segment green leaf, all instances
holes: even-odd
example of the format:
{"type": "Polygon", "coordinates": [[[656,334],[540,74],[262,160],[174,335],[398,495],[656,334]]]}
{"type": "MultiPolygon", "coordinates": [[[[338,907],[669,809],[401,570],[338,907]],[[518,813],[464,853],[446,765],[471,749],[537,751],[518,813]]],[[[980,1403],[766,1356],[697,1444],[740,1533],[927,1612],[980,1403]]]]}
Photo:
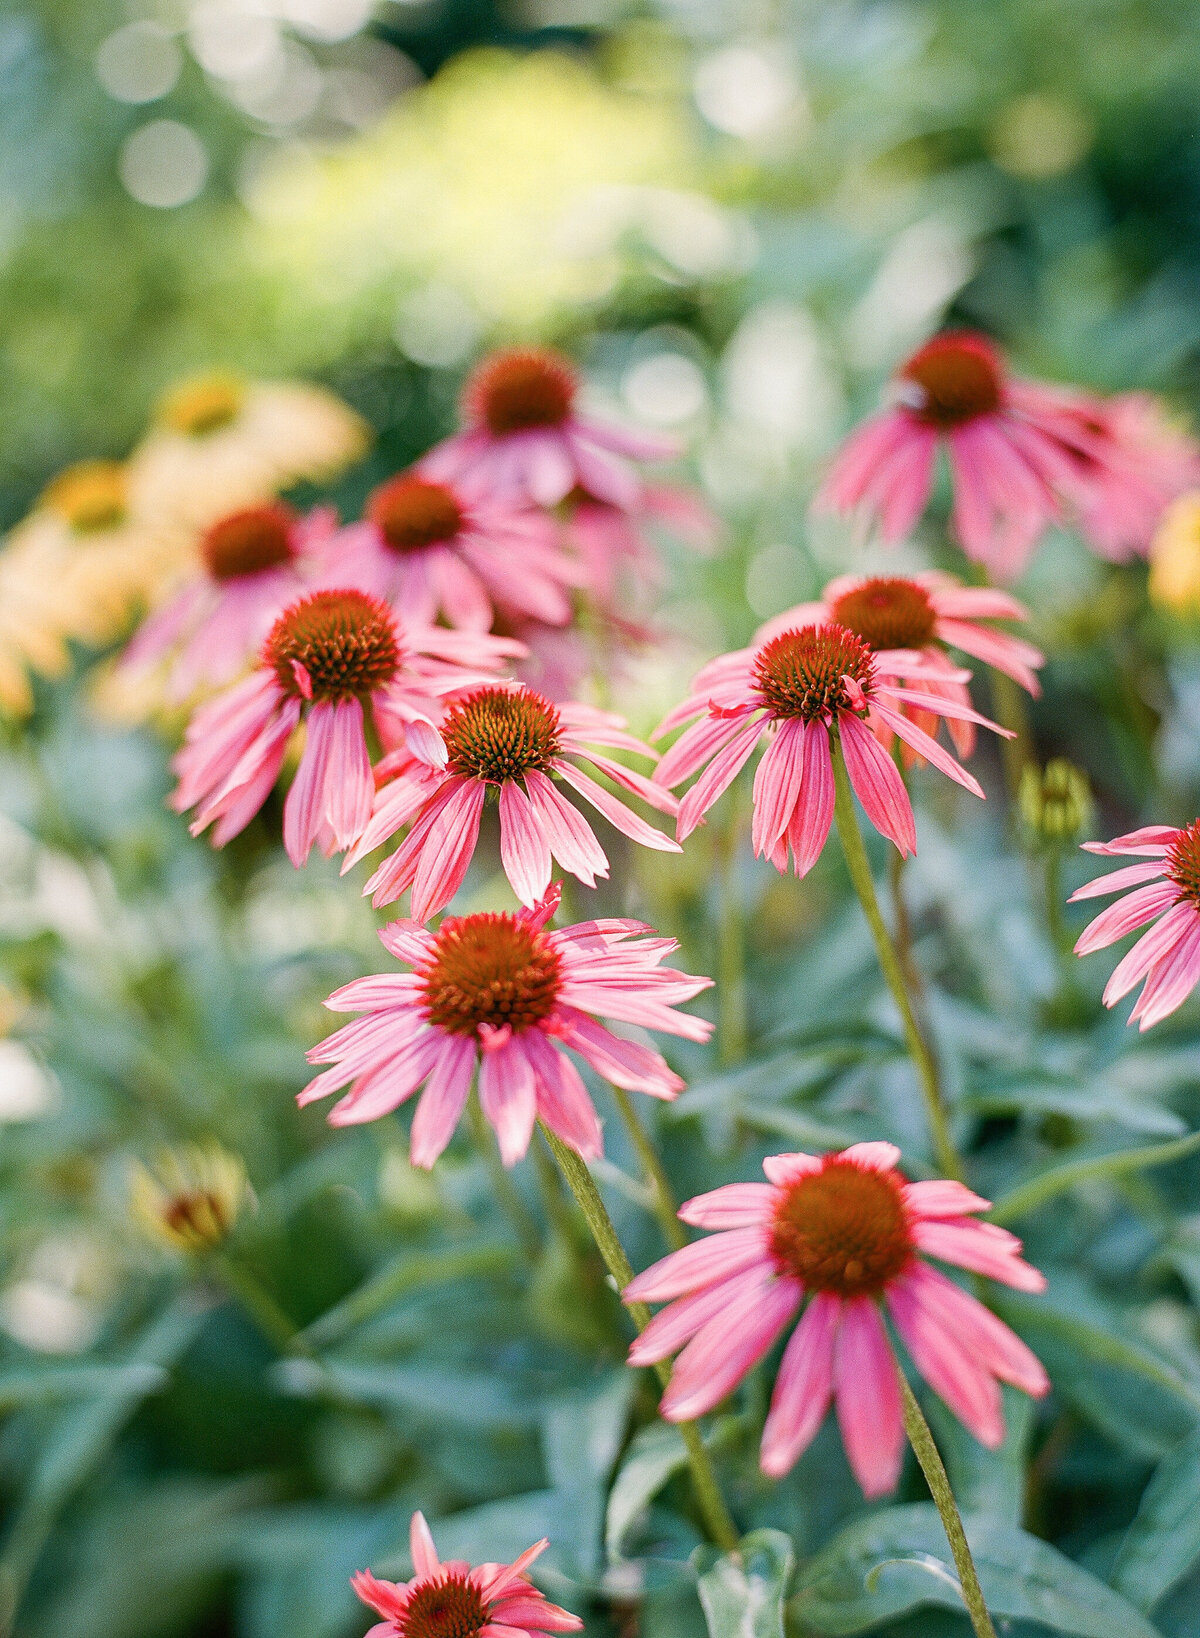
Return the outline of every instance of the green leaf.
{"type": "Polygon", "coordinates": [[[1194,1132],[1173,1142],[1146,1146],[1076,1159],[1049,1168],[1035,1175],[999,1200],[989,1214],[989,1220],[999,1223],[1008,1223],[1032,1211],[1081,1182],[1116,1176],[1178,1161],[1200,1149],[1200,1132],[1194,1132]]]}
{"type": "Polygon", "coordinates": [[[1185,1123],[1172,1111],[1103,1083],[1084,1086],[1047,1081],[1033,1084],[1026,1082],[978,1090],[959,1100],[961,1109],[979,1115],[995,1115],[1016,1112],[1028,1114],[1058,1113],[1080,1120],[1103,1120],[1152,1135],[1176,1135],[1186,1131],[1185,1123]]]}
{"type": "Polygon", "coordinates": [[[81,1398],[100,1399],[110,1396],[140,1396],[158,1391],[167,1382],[167,1373],[159,1365],[148,1363],[120,1364],[81,1364],[39,1367],[0,1372],[0,1413],[81,1398]]]}
{"type": "Polygon", "coordinates": [[[678,1429],[670,1423],[655,1421],[640,1430],[631,1441],[609,1494],[605,1528],[606,1549],[610,1559],[617,1560],[623,1556],[623,1543],[631,1527],[653,1498],[676,1472],[687,1464],[687,1452],[678,1429]]]}
{"type": "Polygon", "coordinates": [[[783,1638],[783,1601],[795,1561],[791,1540],[784,1532],[762,1528],[743,1537],[736,1553],[721,1555],[711,1548],[698,1548],[692,1559],[699,1572],[698,1591],[711,1638],[783,1638]]]}
{"type": "Polygon", "coordinates": [[[385,1409],[396,1408],[438,1425],[493,1431],[529,1426],[537,1421],[538,1409],[498,1376],[441,1365],[350,1363],[328,1359],[319,1363],[305,1359],[281,1360],[272,1374],[283,1390],[301,1397],[316,1397],[329,1392],[344,1400],[385,1409]]]}
{"type": "Polygon", "coordinates": [[[311,1348],[324,1349],[340,1341],[350,1332],[370,1320],[414,1289],[455,1279],[505,1272],[513,1266],[517,1255],[512,1247],[490,1241],[399,1256],[308,1326],[301,1336],[311,1348]]]}
{"type": "MultiPolygon", "coordinates": [[[[831,1635],[855,1634],[930,1604],[962,1612],[963,1601],[941,1519],[931,1502],[885,1509],[849,1525],[803,1570],[791,1607],[801,1624],[831,1635]]],[[[966,1518],[964,1523],[988,1608],[994,1616],[1031,1621],[1078,1638],[1161,1638],[1154,1627],[1124,1598],[1045,1543],[1015,1527],[993,1519],[966,1518]]]]}
{"type": "Polygon", "coordinates": [[[563,1397],[550,1405],[543,1418],[543,1446],[548,1474],[560,1497],[559,1538],[573,1542],[578,1566],[586,1575],[597,1575],[601,1566],[601,1539],[607,1483],[622,1442],[636,1381],[631,1371],[614,1371],[589,1390],[563,1397]]]}
{"type": "Polygon", "coordinates": [[[1141,1610],[1148,1611],[1200,1561],[1200,1429],[1162,1460],[1143,1495],[1139,1510],[1122,1543],[1110,1578],[1113,1586],[1141,1610]]]}

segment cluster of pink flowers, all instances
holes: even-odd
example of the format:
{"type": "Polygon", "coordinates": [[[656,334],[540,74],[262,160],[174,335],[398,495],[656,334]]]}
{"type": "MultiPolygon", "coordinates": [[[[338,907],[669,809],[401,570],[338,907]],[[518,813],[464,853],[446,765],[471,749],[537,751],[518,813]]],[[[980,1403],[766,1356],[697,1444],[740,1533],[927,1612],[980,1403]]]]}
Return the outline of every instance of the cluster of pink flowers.
{"type": "MultiPolygon", "coordinates": [[[[645,525],[657,521],[702,548],[714,537],[708,512],[683,490],[647,485],[634,462],[667,458],[675,447],[582,413],[577,374],[559,354],[533,349],[493,354],[466,384],[461,430],[371,493],[361,520],[344,525],[325,507],[302,517],[280,502],[239,511],[211,526],[201,544],[202,573],[144,625],[125,658],[132,671],[165,664],[173,698],[218,689],[195,709],[176,759],[175,807],[221,846],[249,825],[294,760],[282,818],[284,848],[298,867],[315,846],[350,869],[398,837],[363,889],[381,906],[409,894],[410,914],[379,934],[404,969],[356,979],[328,997],[329,1010],[359,1014],[315,1047],[301,1105],[341,1092],[327,1119],[338,1126],[377,1120],[412,1098],[411,1160],[431,1168],[451,1141],[474,1085],[506,1166],[525,1156],[538,1121],[587,1161],[602,1155],[602,1126],[575,1059],[615,1087],[670,1100],[684,1085],[657,1050],[623,1030],[654,1030],[702,1044],[713,1026],[681,1009],[712,983],[663,964],[679,945],[626,916],[552,927],[561,897],[555,865],[590,889],[610,868],[592,814],[643,847],[675,853],[760,750],[752,783],[752,849],[782,872],[808,873],[853,792],[875,829],[908,856],[918,843],[907,777],[925,763],[980,798],[984,790],[967,767],[979,728],[1009,734],[975,708],[964,658],[993,668],[1036,697],[1043,655],[1016,631],[1029,612],[1010,592],[939,573],[835,577],[820,596],[767,621],[748,647],[710,661],[652,737],[677,735],[661,756],[614,714],[572,698],[580,598],[600,623],[621,624],[626,590],[656,578],[645,525]],[[488,808],[496,811],[500,863],[521,909],[445,916],[478,850],[488,808]],[[674,837],[642,816],[629,799],[675,821],[674,837]]],[[[892,1144],[868,1141],[836,1154],[771,1156],[762,1182],[733,1183],[686,1203],[681,1220],[717,1232],[659,1261],[625,1287],[626,1301],[666,1303],[632,1345],[634,1366],[678,1356],[661,1411],[687,1421],[712,1410],[797,1321],[780,1363],[760,1451],[764,1473],[783,1475],[811,1441],[833,1402],[852,1469],[869,1497],[896,1486],[903,1449],[902,1395],[889,1324],[920,1374],[986,1446],[1002,1440],[1000,1382],[1042,1395],[1048,1379],[1024,1343],[928,1258],[1031,1292],[1045,1284],[1010,1233],[976,1219],[990,1204],[956,1181],[905,1182],[892,1144]]],[[[939,450],[950,462],[953,530],[967,555],[1003,581],[1017,576],[1048,526],[1069,521],[1108,559],[1144,553],[1163,507],[1200,474],[1196,448],[1142,395],[1101,398],[1015,378],[985,337],[953,331],[924,345],[897,371],[891,405],[856,430],[836,458],[817,503],[868,520],[891,542],[909,533],[930,501],[939,450]]],[[[1183,830],[1152,826],[1090,851],[1143,859],[1081,889],[1076,899],[1135,889],[1090,924],[1076,948],[1085,955],[1160,917],[1116,968],[1103,998],[1109,1006],[1144,980],[1133,1016],[1144,1029],[1168,1015],[1200,981],[1200,820],[1183,830]]],[[[577,1630],[579,1621],[545,1601],[523,1575],[544,1542],[508,1566],[440,1563],[422,1516],[412,1519],[413,1581],[393,1585],[363,1571],[354,1587],[383,1619],[368,1638],[487,1638],[577,1630]]]]}

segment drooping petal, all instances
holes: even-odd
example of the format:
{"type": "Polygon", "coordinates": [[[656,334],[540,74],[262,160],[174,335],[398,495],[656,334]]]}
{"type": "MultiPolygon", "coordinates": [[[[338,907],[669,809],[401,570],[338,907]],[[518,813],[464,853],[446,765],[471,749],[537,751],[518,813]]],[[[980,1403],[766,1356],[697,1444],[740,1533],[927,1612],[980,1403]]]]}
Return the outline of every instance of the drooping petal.
{"type": "Polygon", "coordinates": [[[770,1184],[750,1183],[735,1183],[722,1186],[686,1201],[679,1207],[678,1216],[684,1223],[713,1230],[750,1227],[768,1220],[773,1210],[777,1192],[770,1184]]]}
{"type": "Polygon", "coordinates": [[[495,1131],[504,1165],[512,1166],[526,1154],[538,1112],[535,1073],[520,1037],[513,1037],[497,1049],[483,1053],[479,1074],[479,1092],[481,1109],[495,1131]]]}
{"type": "Polygon", "coordinates": [[[663,1301],[686,1294],[700,1287],[757,1265],[774,1270],[762,1231],[756,1229],[741,1229],[716,1234],[670,1254],[633,1279],[622,1294],[625,1301],[663,1301]]]}
{"type": "Polygon", "coordinates": [[[1004,1438],[1004,1423],[1000,1393],[995,1378],[958,1334],[921,1303],[919,1286],[914,1289],[903,1277],[891,1283],[887,1292],[888,1310],[919,1372],[963,1424],[988,1448],[997,1448],[1004,1438]]]}
{"type": "Polygon", "coordinates": [[[832,1398],[834,1346],[842,1306],[840,1298],[820,1292],[812,1297],[783,1354],[762,1437],[760,1463],[764,1473],[777,1478],[787,1473],[814,1438],[824,1418],[832,1398]]]}
{"type": "Polygon", "coordinates": [[[757,1286],[749,1285],[734,1294],[725,1310],[707,1323],[688,1343],[678,1357],[660,1407],[661,1414],[669,1421],[692,1420],[708,1411],[723,1399],[767,1352],[802,1301],[802,1289],[793,1278],[774,1277],[757,1286]]]}
{"type": "Polygon", "coordinates": [[[412,1166],[430,1169],[446,1148],[460,1119],[468,1097],[477,1055],[477,1045],[471,1037],[449,1037],[427,1082],[413,1118],[410,1143],[410,1157],[412,1166]]]}
{"type": "Polygon", "coordinates": [[[862,1297],[844,1301],[834,1348],[834,1387],[838,1420],[849,1463],[867,1499],[890,1493],[898,1482],[904,1451],[904,1430],[896,1363],[878,1311],[870,1299],[862,1297]]]}
{"type": "Polygon", "coordinates": [[[894,763],[864,723],[854,715],[844,714],[840,721],[841,743],[851,784],[871,822],[879,832],[894,842],[904,857],[916,852],[915,818],[903,780],[894,763]]]}
{"type": "Polygon", "coordinates": [[[501,861],[506,875],[520,902],[532,908],[543,897],[550,883],[552,864],[550,848],[524,791],[514,780],[506,780],[500,787],[499,805],[501,861]]]}
{"type": "Polygon", "coordinates": [[[1136,889],[1117,902],[1109,906],[1089,923],[1074,946],[1075,955],[1083,956],[1110,945],[1153,919],[1177,900],[1179,891],[1173,882],[1158,880],[1136,889]]]}

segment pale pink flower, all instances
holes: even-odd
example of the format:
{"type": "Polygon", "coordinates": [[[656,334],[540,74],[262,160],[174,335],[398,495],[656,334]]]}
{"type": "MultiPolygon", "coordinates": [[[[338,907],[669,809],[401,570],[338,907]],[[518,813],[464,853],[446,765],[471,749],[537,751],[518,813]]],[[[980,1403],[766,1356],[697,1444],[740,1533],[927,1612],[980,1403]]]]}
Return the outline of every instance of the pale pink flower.
{"type": "MultiPolygon", "coordinates": [[[[898,676],[924,677],[919,654],[908,654],[898,663],[887,654],[876,654],[845,626],[827,623],[786,629],[761,646],[720,656],[696,675],[690,696],[664,719],[655,737],[696,718],[660,761],[653,780],[670,789],[704,769],[679,806],[678,836],[685,839],[737,776],[764,736],[769,742],[754,779],[752,839],[755,852],[785,872],[790,848],[797,875],[806,875],[818,858],[832,825],[835,797],[831,734],[839,736],[849,778],[872,824],[906,856],[916,849],[914,813],[901,774],[871,728],[882,726],[951,778],[982,798],[979,783],[935,740],[900,711],[908,703],[939,717],[975,722],[1006,733],[960,701],[900,685],[898,676]]],[[[964,681],[970,674],[937,669],[934,681],[964,681]]]]}
{"type": "Polygon", "coordinates": [[[582,491],[570,496],[563,527],[565,541],[582,566],[585,585],[605,610],[627,606],[626,588],[645,590],[657,588],[663,580],[663,561],[646,534],[647,525],[659,525],[697,551],[711,552],[719,533],[719,524],[700,498],[680,486],[644,486],[637,506],[631,509],[604,501],[582,491]]]}
{"type": "Polygon", "coordinates": [[[952,525],[966,555],[987,565],[1002,580],[1018,576],[1047,526],[1063,517],[1062,493],[1073,493],[1077,470],[1062,440],[1061,398],[1051,389],[1008,375],[997,348],[981,334],[965,331],[941,333],[910,356],[893,380],[893,405],[856,428],[839,452],[815,502],[818,507],[862,516],[890,542],[908,535],[929,502],[938,450],[948,455],[954,492],[952,525]]]}
{"type": "Polygon", "coordinates": [[[1102,995],[1105,1006],[1112,1007],[1144,979],[1144,985],[1129,1018],[1144,1032],[1180,1007],[1200,981],[1200,822],[1199,818],[1186,827],[1147,826],[1107,843],[1083,843],[1083,850],[1103,856],[1132,856],[1146,861],[1126,866],[1083,886],[1070,897],[1073,902],[1136,889],[1093,919],[1075,944],[1075,953],[1081,957],[1106,947],[1160,916],[1155,926],[1141,936],[1115,968],[1102,995]]]}
{"type": "Polygon", "coordinates": [[[641,480],[629,460],[664,460],[679,453],[675,441],[629,430],[581,414],[576,406],[579,382],[573,366],[564,356],[547,348],[499,350],[486,358],[468,380],[463,397],[464,429],[437,446],[421,461],[422,471],[430,478],[468,481],[492,494],[547,507],[557,505],[576,487],[625,510],[636,510],[641,500],[641,480]]]}
{"type": "Polygon", "coordinates": [[[281,609],[303,592],[313,556],[336,532],[337,518],[333,508],[319,508],[302,517],[282,502],[269,502],[230,513],[207,527],[198,544],[202,573],[146,619],[122,656],[122,669],[137,673],[174,654],[166,685],[169,699],[184,700],[200,686],[219,687],[229,682],[252,661],[281,609]]]}
{"type": "Polygon", "coordinates": [[[418,467],[377,487],[368,498],[364,520],[347,526],[328,546],[331,567],[345,583],[357,585],[395,606],[411,624],[431,624],[441,615],[453,627],[484,631],[490,630],[497,611],[561,627],[572,617],[569,589],[581,581],[580,571],[558,544],[554,522],[541,511],[458,484],[431,479],[418,467]]]}
{"type": "Polygon", "coordinates": [[[410,1529],[410,1547],[414,1573],[410,1582],[396,1583],[379,1579],[369,1571],[358,1572],[350,1582],[358,1597],[383,1618],[364,1638],[522,1638],[537,1638],[538,1634],[575,1632],[583,1628],[582,1620],[548,1601],[524,1574],[549,1543],[544,1537],[511,1564],[488,1563],[473,1567],[461,1560],[439,1561],[429,1528],[421,1512],[413,1513],[410,1529]]]}
{"type": "MultiPolygon", "coordinates": [[[[1133,392],[1105,398],[1065,390],[1058,395],[1060,421],[1056,430],[1072,462],[1073,478],[1070,493],[1074,521],[1085,541],[1100,555],[1116,563],[1148,556],[1151,541],[1166,506],[1200,479],[1200,452],[1194,439],[1168,422],[1159,400],[1149,393],[1133,392]]],[[[1054,429],[1054,420],[1047,419],[1047,428],[1054,429]]]]}
{"type": "Polygon", "coordinates": [[[578,1053],[596,1073],[616,1086],[669,1100],[685,1085],[655,1050],[610,1032],[598,1019],[605,1018],[704,1042],[713,1026],[675,1010],[713,982],[659,966],[679,946],[637,920],[604,918],[553,931],[547,927],[561,896],[556,885],[535,909],[445,919],[436,933],[410,920],[395,920],[378,935],[389,952],[412,966],[411,973],[366,977],[338,989],[325,1004],[333,1011],[365,1011],[307,1054],[312,1063],[332,1064],[298,1095],[302,1106],[351,1085],[328,1116],[334,1126],[363,1123],[388,1114],[425,1084],[411,1127],[412,1164],[430,1168],[446,1147],[463,1111],[477,1067],[481,1110],[495,1130],[504,1164],[511,1166],[525,1154],[537,1119],[586,1159],[602,1154],[601,1126],[583,1081],[565,1048],[578,1053]]]}
{"type": "Polygon", "coordinates": [[[669,1421],[691,1420],[712,1409],[747,1375],[810,1298],[782,1356],[761,1445],[761,1469],[775,1478],[787,1472],[814,1438],[834,1398],[845,1450],[855,1475],[868,1498],[891,1491],[899,1479],[904,1443],[898,1369],[883,1317],[885,1307],[917,1370],[979,1441],[992,1449],[1002,1443],[1004,1428],[999,1381],[1041,1397],[1050,1385],[1041,1364],[1021,1340],[976,1299],[924,1260],[928,1256],[1032,1293],[1045,1289],[1045,1278],[1021,1258],[1021,1242],[999,1226],[971,1220],[991,1204],[956,1181],[908,1182],[895,1170],[900,1151],[888,1142],[866,1142],[820,1157],[804,1153],[775,1155],[762,1162],[768,1182],[726,1185],[685,1203],[678,1215],[689,1224],[722,1231],[670,1254],[624,1288],[625,1301],[668,1302],[635,1341],[628,1356],[632,1365],[652,1364],[680,1351],[660,1410],[669,1421]]]}
{"type": "Polygon", "coordinates": [[[667,790],[594,748],[598,745],[631,751],[654,759],[655,753],[626,732],[622,717],[575,702],[557,705],[522,684],[490,683],[452,702],[440,726],[447,753],[436,783],[422,773],[418,806],[412,771],[402,774],[378,792],[373,814],[345,863],[347,869],[411,819],[412,827],[403,843],[378,869],[365,886],[377,905],[392,902],[411,886],[413,918],[422,923],[450,902],[465,876],[477,844],[483,807],[490,797],[498,802],[501,863],[515,894],[526,907],[539,903],[549,886],[553,858],[589,887],[608,874],[608,861],[589,824],[554,783],[561,779],[633,841],[660,851],[679,852],[679,844],[648,824],[577,765],[584,758],[620,787],[672,816],[680,805],[667,790]]]}
{"type": "Polygon", "coordinates": [[[363,707],[369,706],[381,742],[390,748],[405,744],[415,756],[436,764],[447,750],[437,729],[445,697],[474,687],[521,646],[503,638],[433,629],[404,630],[385,604],[355,589],[322,589],[300,598],[280,613],[263,644],[259,666],[248,676],[195,711],[173,765],[180,780],[170,802],[178,812],[199,808],[190,830],[196,834],[215,822],[214,845],[222,846],[245,827],[262,806],[278,777],[291,739],[303,720],[306,732],[298,768],[283,808],[283,840],[291,862],[301,866],[315,842],[328,854],[353,842],[370,819],[373,785],[363,707]]]}
{"type": "MultiPolygon", "coordinates": [[[[799,605],[767,621],[754,636],[758,647],[787,629],[828,621],[846,627],[902,675],[905,661],[915,654],[921,659],[918,675],[922,690],[971,706],[970,694],[945,649],[955,647],[1007,674],[1035,697],[1041,693],[1036,671],[1045,658],[1034,646],[984,621],[1025,621],[1029,616],[1026,607],[1001,589],[966,587],[953,575],[927,570],[908,577],[839,576],[826,585],[821,601],[799,605]]],[[[967,719],[947,719],[948,730],[960,756],[970,756],[975,744],[975,724],[967,719]]],[[[923,708],[907,704],[902,712],[934,735],[938,721],[923,708]]],[[[886,748],[890,747],[892,735],[882,722],[872,724],[886,748]]]]}

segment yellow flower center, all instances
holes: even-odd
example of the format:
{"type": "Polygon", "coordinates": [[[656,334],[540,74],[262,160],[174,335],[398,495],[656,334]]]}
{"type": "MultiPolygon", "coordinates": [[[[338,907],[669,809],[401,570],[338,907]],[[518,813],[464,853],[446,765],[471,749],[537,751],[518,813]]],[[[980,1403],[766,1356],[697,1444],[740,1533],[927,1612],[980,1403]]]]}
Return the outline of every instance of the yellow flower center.
{"type": "Polygon", "coordinates": [[[57,515],[66,521],[77,534],[88,535],[113,529],[124,521],[127,511],[127,485],[124,465],[108,460],[88,460],[67,468],[48,486],[43,496],[43,503],[57,515]]]}
{"type": "Polygon", "coordinates": [[[164,397],[158,408],[158,419],[163,425],[176,432],[192,437],[201,438],[231,424],[239,415],[245,400],[245,385],[237,376],[222,372],[216,372],[183,382],[164,397]]]}

